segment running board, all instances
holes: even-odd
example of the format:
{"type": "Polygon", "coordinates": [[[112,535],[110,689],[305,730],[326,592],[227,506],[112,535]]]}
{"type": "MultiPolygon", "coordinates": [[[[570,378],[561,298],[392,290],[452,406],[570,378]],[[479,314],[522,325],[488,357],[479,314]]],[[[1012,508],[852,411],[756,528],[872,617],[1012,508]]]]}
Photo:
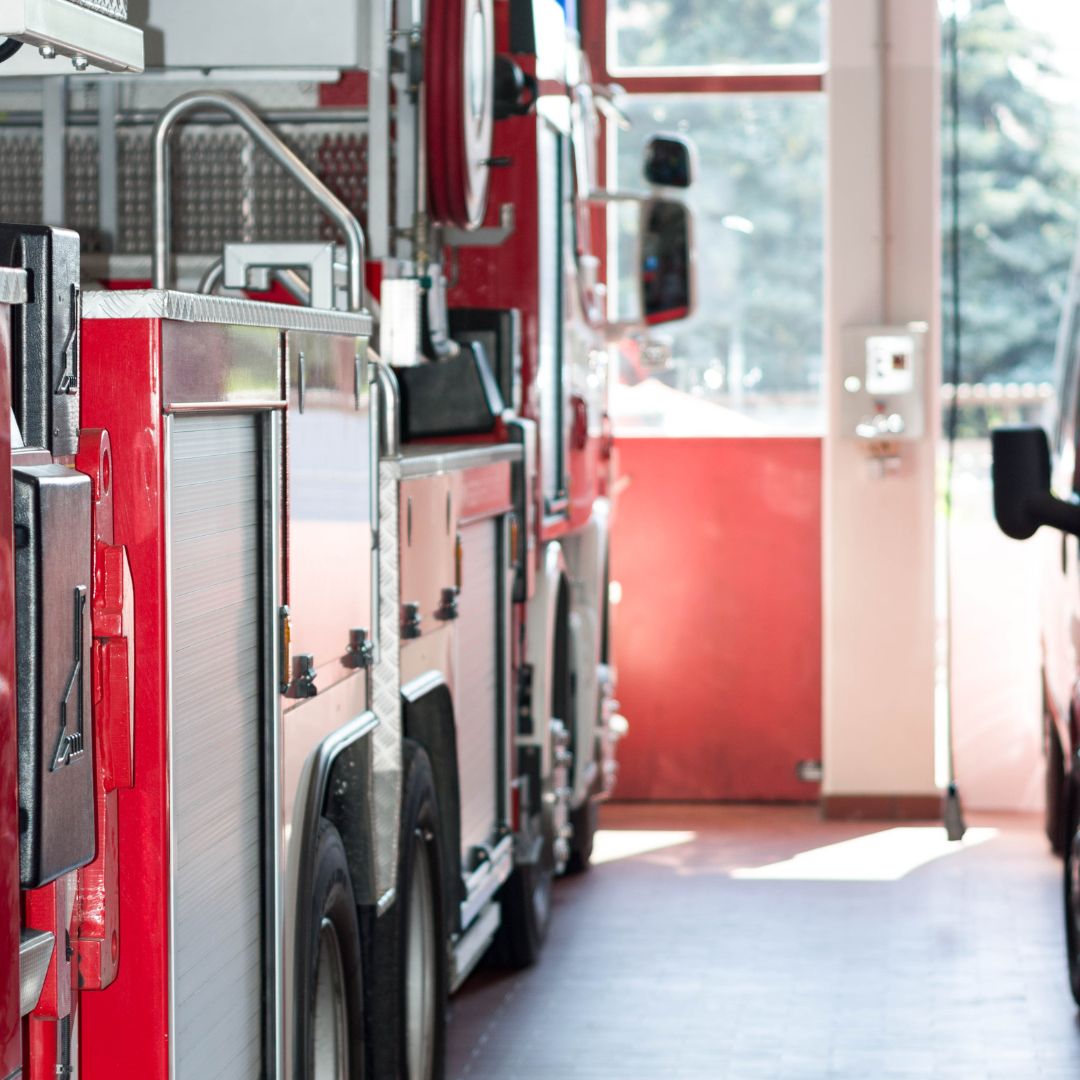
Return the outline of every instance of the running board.
{"type": "Polygon", "coordinates": [[[452,946],[451,957],[450,993],[456,992],[478,964],[494,937],[501,923],[501,909],[499,904],[492,900],[481,913],[475,922],[452,946]]]}
{"type": "Polygon", "coordinates": [[[510,875],[514,867],[514,849],[512,836],[505,836],[486,859],[465,881],[466,898],[460,905],[460,926],[468,927],[491,899],[510,875]]]}

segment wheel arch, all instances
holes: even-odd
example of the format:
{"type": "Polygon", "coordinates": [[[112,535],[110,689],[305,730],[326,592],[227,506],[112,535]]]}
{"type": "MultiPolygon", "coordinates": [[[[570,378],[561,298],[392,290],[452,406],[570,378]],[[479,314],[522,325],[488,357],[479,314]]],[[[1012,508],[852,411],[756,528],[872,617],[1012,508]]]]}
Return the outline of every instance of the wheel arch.
{"type": "MultiPolygon", "coordinates": [[[[290,860],[295,878],[290,877],[289,893],[295,906],[291,936],[291,968],[295,981],[310,965],[308,929],[313,918],[310,884],[314,876],[320,826],[325,817],[341,835],[356,904],[375,903],[374,888],[374,822],[369,801],[362,794],[371,787],[372,735],[379,722],[369,709],[325,738],[308,756],[298,807],[293,812],[302,814],[294,854],[290,860]]],[[[305,1044],[308,1017],[305,1001],[299,982],[294,982],[292,1014],[293,1054],[300,1054],[305,1044]]]]}
{"type": "MultiPolygon", "coordinates": [[[[559,631],[560,601],[562,597],[569,634],[569,615],[572,605],[569,575],[562,545],[556,541],[547,545],[544,551],[540,571],[537,576],[536,591],[528,606],[526,656],[531,672],[530,711],[532,731],[518,731],[518,745],[541,748],[541,778],[551,773],[550,740],[547,736],[555,678],[556,635],[559,631]]],[[[568,659],[572,642],[567,640],[568,659]]]]}
{"type": "Polygon", "coordinates": [[[451,693],[442,672],[432,670],[405,684],[401,691],[404,736],[418,744],[427,754],[432,767],[442,846],[444,853],[442,891],[445,907],[446,927],[453,932],[460,931],[460,915],[463,896],[460,825],[460,792],[454,707],[451,693]]]}
{"type": "MultiPolygon", "coordinates": [[[[592,515],[584,528],[565,541],[565,556],[571,581],[570,652],[576,689],[574,725],[574,748],[575,756],[572,805],[577,808],[591,797],[596,777],[584,766],[594,758],[599,725],[601,686],[601,666],[606,662],[604,652],[608,630],[607,626],[608,582],[610,561],[611,503],[606,497],[594,501],[592,515]]],[[[602,761],[596,760],[598,770],[602,761]]]]}

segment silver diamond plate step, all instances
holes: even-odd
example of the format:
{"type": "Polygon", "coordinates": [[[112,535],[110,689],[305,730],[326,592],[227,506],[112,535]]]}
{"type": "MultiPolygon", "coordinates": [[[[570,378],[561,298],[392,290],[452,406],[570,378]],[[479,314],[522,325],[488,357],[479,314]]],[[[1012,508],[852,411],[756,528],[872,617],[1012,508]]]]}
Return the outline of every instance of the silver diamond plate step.
{"type": "Polygon", "coordinates": [[[89,9],[114,19],[126,22],[128,18],[128,0],[69,0],[67,1],[81,7],[89,9]]]}

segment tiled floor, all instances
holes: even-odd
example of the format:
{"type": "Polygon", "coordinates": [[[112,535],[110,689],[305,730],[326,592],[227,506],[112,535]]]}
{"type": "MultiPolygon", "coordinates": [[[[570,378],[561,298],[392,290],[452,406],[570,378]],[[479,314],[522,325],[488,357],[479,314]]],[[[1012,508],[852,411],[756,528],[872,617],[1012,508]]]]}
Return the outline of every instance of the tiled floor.
{"type": "Polygon", "coordinates": [[[978,817],[970,844],[949,850],[937,830],[881,834],[885,827],[821,823],[810,808],[614,806],[605,809],[600,847],[607,860],[582,877],[560,883],[551,935],[539,966],[517,976],[481,970],[452,1001],[448,1080],[640,1080],[679,1077],[701,1080],[942,1077],[964,1080],[1080,1077],[1080,1025],[1065,980],[1060,911],[1060,864],[1049,855],[1034,817],[978,817]],[[815,851],[860,836],[871,837],[853,845],[815,851]]]}

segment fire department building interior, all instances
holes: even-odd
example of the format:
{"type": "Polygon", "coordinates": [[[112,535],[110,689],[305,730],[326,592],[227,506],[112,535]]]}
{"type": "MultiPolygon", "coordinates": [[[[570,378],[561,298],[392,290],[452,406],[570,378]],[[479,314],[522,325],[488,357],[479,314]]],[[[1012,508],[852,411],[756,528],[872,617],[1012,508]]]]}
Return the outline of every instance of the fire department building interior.
{"type": "Polygon", "coordinates": [[[1080,1077],[1080,12],[1052,0],[0,0],[0,1080],[649,1080],[1012,1079],[1080,1077]]]}

